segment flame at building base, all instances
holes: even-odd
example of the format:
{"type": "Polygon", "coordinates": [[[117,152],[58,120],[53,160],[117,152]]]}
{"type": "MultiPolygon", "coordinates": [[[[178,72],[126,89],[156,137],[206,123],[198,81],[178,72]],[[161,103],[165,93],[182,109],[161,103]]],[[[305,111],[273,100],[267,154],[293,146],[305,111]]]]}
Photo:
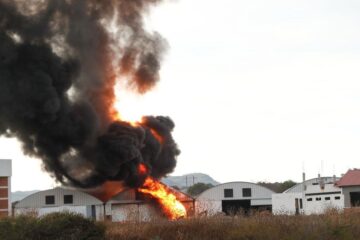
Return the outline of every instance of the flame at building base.
{"type": "Polygon", "coordinates": [[[148,194],[154,198],[160,203],[163,210],[165,214],[169,219],[174,220],[186,217],[187,215],[186,209],[182,203],[178,200],[177,200],[176,196],[172,193],[162,184],[154,179],[150,177],[147,177],[142,187],[137,190],[140,192],[146,194],[148,194]]]}

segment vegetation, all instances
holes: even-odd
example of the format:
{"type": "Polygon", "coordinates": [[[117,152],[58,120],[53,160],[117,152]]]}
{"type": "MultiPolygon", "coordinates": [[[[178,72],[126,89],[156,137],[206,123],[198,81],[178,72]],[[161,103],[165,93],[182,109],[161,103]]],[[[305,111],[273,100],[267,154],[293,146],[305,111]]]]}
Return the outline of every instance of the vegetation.
{"type": "Polygon", "coordinates": [[[360,213],[338,213],[334,211],[324,215],[302,216],[274,216],[270,214],[265,214],[259,213],[249,217],[240,216],[232,217],[226,217],[222,216],[214,217],[192,218],[179,221],[160,221],[137,224],[133,223],[109,223],[107,227],[107,239],[112,240],[198,240],[206,239],[217,240],[319,240],[358,240],[360,235],[360,213]]]}
{"type": "Polygon", "coordinates": [[[184,219],[177,221],[156,220],[149,222],[140,223],[136,222],[116,223],[107,222],[103,223],[96,223],[75,214],[61,213],[50,214],[41,218],[29,216],[22,216],[14,218],[0,219],[0,239],[9,240],[77,240],[81,239],[98,240],[106,239],[111,240],[200,240],[204,239],[221,240],[332,240],[358,240],[360,235],[360,212],[353,211],[340,213],[333,210],[323,215],[301,216],[274,216],[269,213],[255,213],[250,216],[237,215],[233,217],[220,216],[208,217],[199,217],[184,219]]]}
{"type": "Polygon", "coordinates": [[[104,225],[82,217],[81,215],[70,213],[52,213],[40,218],[33,216],[26,215],[13,218],[0,219],[0,239],[9,240],[100,240],[105,239],[105,227],[104,225]]]}
{"type": "Polygon", "coordinates": [[[187,193],[191,195],[192,196],[196,196],[208,189],[213,187],[213,185],[209,183],[210,184],[201,183],[197,183],[188,188],[187,193]]]}
{"type": "Polygon", "coordinates": [[[297,183],[291,180],[288,180],[284,182],[277,182],[273,183],[267,182],[258,182],[257,184],[261,185],[262,186],[266,187],[273,191],[277,193],[281,193],[297,184],[297,183]]]}

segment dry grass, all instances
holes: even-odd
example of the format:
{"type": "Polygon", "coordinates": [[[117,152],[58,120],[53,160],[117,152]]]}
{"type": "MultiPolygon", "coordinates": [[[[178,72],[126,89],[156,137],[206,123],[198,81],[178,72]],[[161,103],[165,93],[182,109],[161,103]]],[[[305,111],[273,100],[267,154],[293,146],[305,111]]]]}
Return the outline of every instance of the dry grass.
{"type": "Polygon", "coordinates": [[[260,214],[255,214],[249,217],[242,216],[228,217],[217,217],[191,218],[178,221],[161,221],[142,223],[107,223],[107,239],[114,240],[178,240],[256,240],[348,240],[352,239],[356,240],[360,240],[360,213],[353,211],[343,213],[339,213],[335,211],[330,211],[324,215],[304,216],[276,216],[260,214]]]}

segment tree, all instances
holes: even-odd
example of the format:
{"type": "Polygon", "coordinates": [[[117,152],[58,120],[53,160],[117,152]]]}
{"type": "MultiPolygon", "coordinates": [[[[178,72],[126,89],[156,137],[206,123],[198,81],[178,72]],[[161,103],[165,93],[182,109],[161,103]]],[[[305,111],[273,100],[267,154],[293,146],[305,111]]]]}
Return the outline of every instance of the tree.
{"type": "Polygon", "coordinates": [[[209,183],[210,184],[201,183],[197,183],[192,186],[188,188],[187,193],[191,195],[192,196],[196,196],[208,189],[213,187],[213,185],[209,183]]]}
{"type": "Polygon", "coordinates": [[[273,183],[267,182],[260,182],[256,183],[262,186],[266,187],[277,193],[281,193],[297,184],[297,183],[291,180],[288,180],[284,182],[277,182],[273,183]]]}

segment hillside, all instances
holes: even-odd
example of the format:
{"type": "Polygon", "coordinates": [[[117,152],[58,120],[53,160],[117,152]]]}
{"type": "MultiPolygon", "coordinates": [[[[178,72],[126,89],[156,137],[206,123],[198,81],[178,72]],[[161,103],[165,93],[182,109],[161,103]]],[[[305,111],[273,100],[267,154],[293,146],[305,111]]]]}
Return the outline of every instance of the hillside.
{"type": "Polygon", "coordinates": [[[11,202],[19,201],[32,194],[38,192],[38,190],[33,190],[31,191],[20,191],[12,192],[11,195],[11,202]]]}

